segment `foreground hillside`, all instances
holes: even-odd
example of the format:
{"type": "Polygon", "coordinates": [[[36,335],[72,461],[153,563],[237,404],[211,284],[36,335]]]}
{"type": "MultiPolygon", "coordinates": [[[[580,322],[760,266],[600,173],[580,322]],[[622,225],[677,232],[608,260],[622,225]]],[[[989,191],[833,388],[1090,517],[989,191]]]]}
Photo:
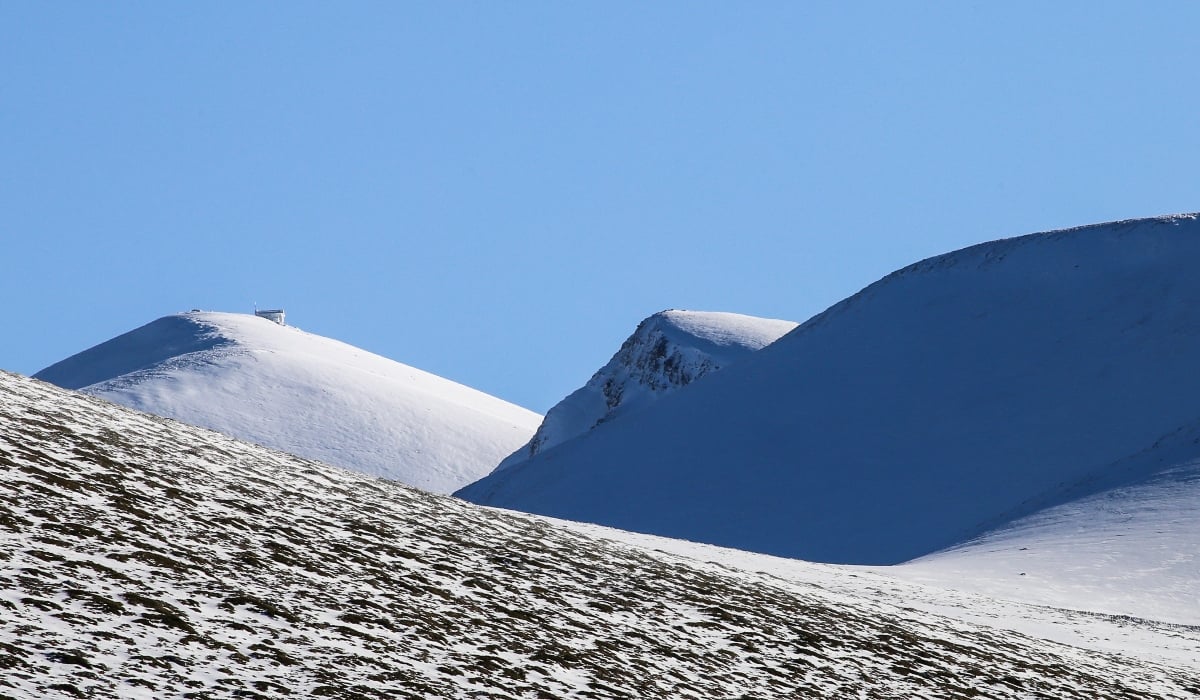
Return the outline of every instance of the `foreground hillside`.
{"type": "Polygon", "coordinates": [[[797,326],[794,322],[731,313],[666,310],[644,319],[608,362],[582,386],[550,409],[531,440],[503,461],[497,469],[503,470],[592,429],[596,426],[634,412],[712,372],[731,365],[743,357],[768,345],[797,326]]]}
{"type": "MultiPolygon", "coordinates": [[[[894,564],[950,547],[1043,509],[1089,495],[1109,471],[1199,419],[1200,372],[1193,367],[1200,351],[1200,220],[1189,215],[1100,225],[997,241],[932,258],[889,275],[744,360],[640,411],[637,421],[613,421],[458,492],[478,503],[810,560],[862,564],[894,564]]],[[[1179,458],[1200,456],[1200,446],[1188,443],[1179,458]]],[[[1184,481],[1178,486],[1200,499],[1200,485],[1184,481]]]]}
{"type": "Polygon", "coordinates": [[[497,398],[354,347],[250,315],[207,312],[194,312],[164,317],[50,366],[34,376],[66,388],[77,389],[125,405],[317,460],[400,481],[430,491],[448,493],[483,476],[532,435],[541,417],[497,398]]]}
{"type": "Polygon", "coordinates": [[[572,532],[530,517],[496,512],[253,446],[12,375],[0,374],[0,688],[0,696],[27,698],[411,697],[680,698],[763,697],[1187,697],[1200,691],[1200,674],[961,623],[905,607],[905,600],[855,599],[799,583],[684,561],[572,532]]]}

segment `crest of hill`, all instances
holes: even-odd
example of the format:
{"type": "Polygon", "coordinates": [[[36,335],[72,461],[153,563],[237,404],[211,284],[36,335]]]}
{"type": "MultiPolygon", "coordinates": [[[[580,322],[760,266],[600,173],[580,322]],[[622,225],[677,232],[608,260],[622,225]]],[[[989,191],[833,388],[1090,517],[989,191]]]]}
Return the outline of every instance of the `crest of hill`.
{"type": "Polygon", "coordinates": [[[551,408],[531,440],[503,461],[496,470],[508,469],[543,451],[588,431],[601,423],[632,413],[660,398],[736,361],[768,345],[797,326],[794,322],[722,312],[667,310],[652,315],[642,321],[605,366],[596,372],[587,383],[551,408]]]}
{"type": "Polygon", "coordinates": [[[997,241],[926,260],[894,273],[817,316],[777,342],[685,391],[665,398],[640,413],[637,421],[610,422],[508,470],[498,472],[459,493],[480,503],[809,560],[869,564],[895,564],[960,543],[1042,507],[1049,492],[1062,504],[1081,494],[1062,493],[1063,487],[1086,482],[1199,417],[1200,375],[1193,366],[1200,349],[1200,225],[1195,214],[1098,225],[997,241]]]}
{"type": "Polygon", "coordinates": [[[34,377],[144,411],[219,431],[239,438],[445,494],[486,474],[499,460],[528,439],[541,419],[537,414],[465,386],[343,343],[250,315],[209,312],[193,312],[164,317],[39,371],[34,377]]]}
{"type": "MultiPolygon", "coordinates": [[[[313,462],[0,372],[0,652],[0,693],[6,697],[171,698],[221,697],[436,698],[493,697],[616,698],[835,697],[1190,697],[1200,685],[1195,668],[1082,649],[921,612],[879,595],[874,583],[855,594],[672,556],[580,534],[540,519],[490,510],[313,462]]],[[[809,571],[827,584],[825,566],[809,571]]]]}

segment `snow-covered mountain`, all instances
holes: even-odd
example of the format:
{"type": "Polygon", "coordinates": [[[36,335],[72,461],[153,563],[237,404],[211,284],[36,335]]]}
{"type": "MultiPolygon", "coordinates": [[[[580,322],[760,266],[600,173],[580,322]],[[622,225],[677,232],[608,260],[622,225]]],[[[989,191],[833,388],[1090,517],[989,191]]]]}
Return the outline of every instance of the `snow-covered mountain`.
{"type": "Polygon", "coordinates": [[[446,494],[485,475],[506,455],[529,439],[541,419],[537,414],[478,391],[354,347],[251,315],[207,312],[193,312],[164,317],[48,367],[34,376],[66,388],[76,389],[125,405],[289,452],[446,494]]]}
{"type": "Polygon", "coordinates": [[[794,322],[731,313],[666,310],[644,319],[606,365],[596,372],[587,383],[550,409],[532,439],[502,462],[497,469],[506,469],[558,444],[590,430],[600,423],[631,413],[665,395],[768,345],[797,326],[794,322]]]}
{"type": "MultiPolygon", "coordinates": [[[[612,421],[458,492],[479,503],[818,561],[875,564],[898,563],[955,545],[1052,507],[1099,494],[1094,488],[1157,442],[1200,420],[1200,373],[1194,370],[1200,347],[1200,227],[1195,214],[1091,226],[991,242],[922,261],[882,279],[733,366],[640,411],[637,421],[612,421]]],[[[1200,497],[1194,478],[1172,479],[1179,504],[1200,497]]],[[[1172,465],[1200,455],[1200,447],[1183,440],[1172,465]]],[[[1122,487],[1141,489],[1156,472],[1144,470],[1122,487]]],[[[1197,539],[1175,542],[1195,556],[1197,539]]]]}
{"type": "MultiPolygon", "coordinates": [[[[687,544],[652,539],[643,545],[590,536],[541,518],[490,510],[255,446],[14,375],[0,372],[0,695],[13,698],[390,697],[716,698],[721,697],[1126,697],[1187,698],[1200,690],[1200,673],[1186,659],[1155,662],[1142,657],[1060,645],[996,625],[1003,604],[973,597],[972,607],[990,624],[978,625],[924,611],[920,586],[862,572],[761,557],[746,561],[764,574],[739,568],[740,553],[706,549],[696,557],[658,550],[687,544]]],[[[1086,641],[1154,627],[1088,618],[1086,641]]],[[[1155,637],[1171,644],[1198,644],[1200,631],[1180,628],[1155,637]]],[[[1062,621],[1059,611],[1041,610],[1038,631],[1062,621]]]]}

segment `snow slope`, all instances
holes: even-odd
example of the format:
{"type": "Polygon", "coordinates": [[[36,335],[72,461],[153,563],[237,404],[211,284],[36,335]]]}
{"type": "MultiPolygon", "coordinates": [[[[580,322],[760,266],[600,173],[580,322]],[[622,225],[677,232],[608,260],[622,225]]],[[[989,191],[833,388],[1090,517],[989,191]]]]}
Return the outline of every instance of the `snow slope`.
{"type": "Polygon", "coordinates": [[[1153,663],[1135,657],[1080,649],[924,612],[880,593],[878,579],[790,561],[795,580],[750,572],[583,535],[534,517],[493,511],[263,448],[0,372],[0,695],[16,698],[363,697],[414,698],[511,697],[598,698],[844,697],[901,698],[968,697],[1185,698],[1200,691],[1200,673],[1186,663],[1153,663]]]}
{"type": "Polygon", "coordinates": [[[992,596],[1063,608],[1086,606],[1089,610],[1179,624],[1200,625],[1200,424],[1194,423],[1166,437],[1147,450],[1114,464],[1082,482],[1042,495],[1031,515],[1001,524],[973,540],[894,568],[889,574],[927,584],[979,592],[992,596]]]}
{"type": "Polygon", "coordinates": [[[1200,227],[1195,214],[1090,226],[986,243],[924,261],[898,271],[824,312],[780,340],[696,385],[647,407],[635,421],[614,421],[459,491],[474,502],[816,561],[868,564],[894,564],[950,547],[1049,506],[1043,497],[1102,474],[1199,418],[1200,373],[1194,370],[1200,347],[1200,227]]]}
{"type": "Polygon", "coordinates": [[[69,358],[37,373],[36,377],[70,389],[77,389],[133,408],[215,430],[236,437],[445,494],[488,473],[497,462],[528,439],[540,421],[537,414],[475,390],[351,346],[250,315],[206,312],[194,312],[164,317],[69,358]]]}
{"type": "Polygon", "coordinates": [[[496,469],[506,469],[605,422],[633,412],[663,396],[768,345],[797,326],[794,322],[754,317],[731,313],[666,310],[644,319],[606,365],[596,372],[587,383],[550,409],[532,439],[502,462],[496,469]]]}

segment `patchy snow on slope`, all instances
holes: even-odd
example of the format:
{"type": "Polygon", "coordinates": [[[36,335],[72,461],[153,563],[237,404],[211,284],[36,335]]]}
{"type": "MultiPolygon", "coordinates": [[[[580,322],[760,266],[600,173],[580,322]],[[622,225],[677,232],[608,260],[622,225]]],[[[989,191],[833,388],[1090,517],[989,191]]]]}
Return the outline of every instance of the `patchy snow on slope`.
{"type": "Polygon", "coordinates": [[[1054,606],[1030,589],[1023,591],[999,588],[998,596],[979,592],[983,569],[968,570],[964,567],[952,573],[919,569],[919,564],[876,567],[820,564],[604,527],[599,525],[546,518],[553,525],[638,549],[664,560],[681,558],[696,566],[818,588],[831,596],[846,596],[845,600],[884,600],[925,612],[1073,646],[1191,668],[1200,668],[1200,626],[1187,622],[1193,618],[1200,580],[1176,580],[1191,593],[1193,603],[1172,607],[1165,614],[1151,619],[1115,612],[1107,598],[1095,595],[1097,590],[1125,585],[1129,599],[1135,597],[1142,582],[1116,568],[1097,567],[1085,576],[1059,576],[1058,584],[1064,593],[1054,606]],[[959,581],[953,576],[964,571],[969,580],[959,581]]]}
{"type": "Polygon", "coordinates": [[[636,421],[611,421],[458,492],[478,503],[815,561],[890,565],[942,550],[1047,506],[1038,497],[1089,479],[1199,417],[1200,373],[1194,370],[1200,348],[1200,226],[1196,214],[1105,224],[986,243],[921,262],[892,274],[719,373],[644,408],[636,421]]]}
{"type": "Polygon", "coordinates": [[[67,388],[77,389],[133,408],[215,430],[236,437],[437,492],[448,493],[488,473],[497,462],[530,437],[540,418],[537,414],[478,391],[354,347],[250,315],[207,312],[194,312],[164,317],[42,370],[36,377],[67,388]]]}
{"type": "Polygon", "coordinates": [[[461,698],[465,697],[642,698],[823,697],[922,698],[963,697],[1188,698],[1200,690],[1197,666],[1077,648],[919,610],[895,592],[921,588],[848,572],[839,584],[828,574],[839,569],[789,561],[793,578],[732,568],[588,536],[538,518],[486,509],[270,450],[6,373],[0,373],[0,664],[0,696],[27,698],[193,698],[202,697],[461,698]]]}
{"type": "Polygon", "coordinates": [[[496,470],[507,469],[543,451],[590,430],[599,424],[636,411],[657,399],[770,344],[796,327],[794,322],[731,313],[666,310],[644,319],[607,364],[595,373],[586,384],[550,409],[532,439],[502,462],[496,470]]]}

